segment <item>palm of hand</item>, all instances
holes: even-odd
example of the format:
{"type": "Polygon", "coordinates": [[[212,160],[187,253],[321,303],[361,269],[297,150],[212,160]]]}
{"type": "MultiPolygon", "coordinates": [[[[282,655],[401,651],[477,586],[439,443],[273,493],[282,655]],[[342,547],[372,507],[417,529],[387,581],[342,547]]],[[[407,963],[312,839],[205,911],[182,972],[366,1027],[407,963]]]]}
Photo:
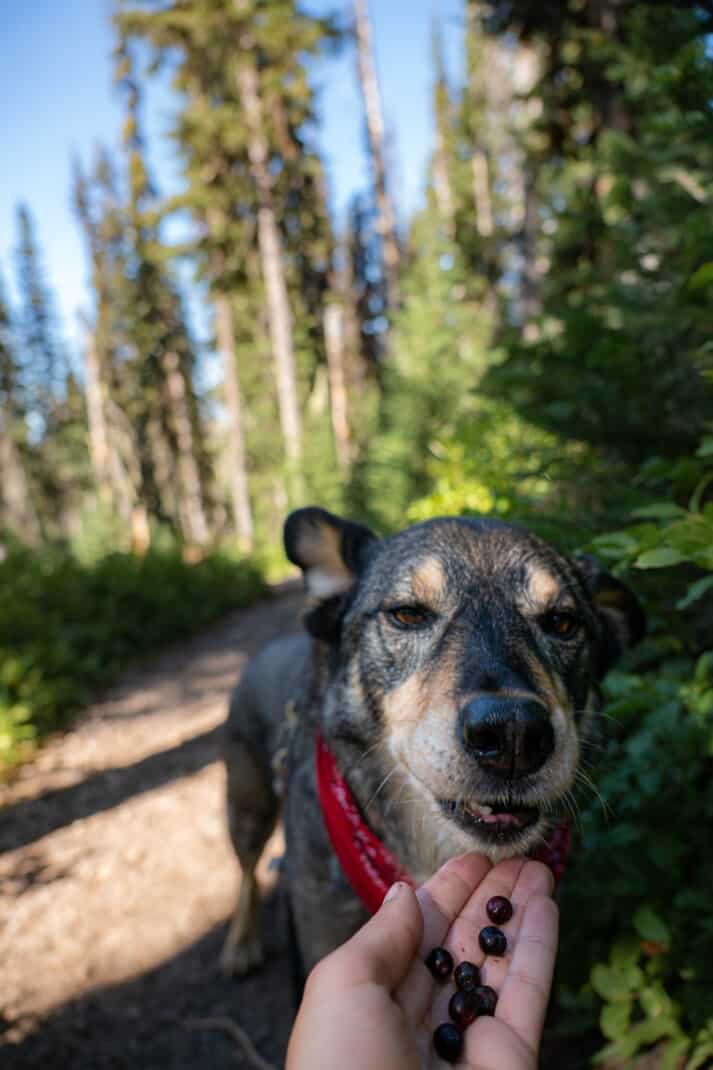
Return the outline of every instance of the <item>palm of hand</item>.
{"type": "Polygon", "coordinates": [[[451,861],[416,892],[418,903],[409,889],[383,908],[353,939],[322,962],[310,977],[290,1045],[287,1070],[333,1070],[338,1065],[347,1070],[411,1070],[448,1066],[436,1056],[432,1042],[433,1030],[448,1019],[448,1003],[455,985],[436,983],[423,962],[433,947],[445,946],[456,964],[466,959],[482,967],[482,980],[499,994],[494,1017],[480,1017],[464,1031],[464,1050],[457,1064],[462,1070],[534,1070],[537,1064],[537,1050],[548,999],[557,941],[557,908],[551,898],[552,874],[540,863],[514,859],[492,866],[482,855],[470,854],[451,861]],[[515,913],[504,929],[509,943],[503,958],[485,958],[478,944],[479,931],[488,923],[484,905],[493,894],[509,897],[515,913]]]}
{"type": "Polygon", "coordinates": [[[423,1066],[442,1065],[433,1048],[433,1029],[450,1018],[446,1008],[455,989],[452,981],[440,985],[422,964],[431,948],[442,946],[451,952],[455,964],[466,960],[482,967],[482,981],[499,993],[495,1016],[478,1018],[464,1031],[465,1046],[459,1063],[475,1070],[531,1070],[538,1063],[536,1054],[549,994],[549,979],[557,945],[557,908],[548,897],[552,886],[551,875],[540,863],[511,859],[491,868],[483,857],[469,855],[438,874],[417,892],[425,921],[419,959],[414,961],[407,976],[394,993],[394,1000],[411,1026],[419,1048],[423,1066]],[[486,958],[477,941],[481,929],[489,923],[484,906],[492,896],[504,896],[514,904],[513,918],[502,928],[507,937],[507,948],[502,959],[486,958]]]}
{"type": "Polygon", "coordinates": [[[390,1001],[395,1041],[398,1035],[401,1051],[399,1063],[382,1062],[382,1066],[405,1068],[445,1066],[434,1052],[432,1041],[433,1030],[448,1019],[448,1002],[455,988],[452,982],[436,983],[423,963],[432,947],[445,946],[451,953],[456,965],[464,959],[482,967],[482,982],[494,988],[499,997],[494,1017],[481,1016],[464,1031],[464,1050],[458,1065],[474,1070],[533,1070],[537,1064],[537,1048],[549,994],[549,981],[556,948],[556,907],[548,897],[552,886],[551,876],[541,864],[510,860],[492,868],[479,856],[468,856],[435,876],[417,892],[424,920],[424,930],[418,957],[413,962],[407,975],[392,995],[382,988],[383,1000],[390,1001]],[[492,895],[504,895],[512,901],[515,915],[504,928],[509,943],[504,957],[486,959],[477,942],[480,929],[489,923],[484,906],[492,895]]]}

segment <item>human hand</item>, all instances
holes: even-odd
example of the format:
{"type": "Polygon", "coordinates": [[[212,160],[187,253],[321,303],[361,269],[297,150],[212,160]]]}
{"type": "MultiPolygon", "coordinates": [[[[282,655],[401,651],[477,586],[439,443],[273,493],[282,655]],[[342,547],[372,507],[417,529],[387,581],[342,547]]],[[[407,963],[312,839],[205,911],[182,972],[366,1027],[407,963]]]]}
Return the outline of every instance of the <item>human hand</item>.
{"type": "Polygon", "coordinates": [[[456,962],[467,960],[482,966],[482,980],[499,994],[494,1017],[481,1016],[464,1031],[464,1051],[457,1065],[466,1070],[534,1070],[550,990],[557,944],[558,910],[551,897],[553,877],[543,864],[516,858],[493,866],[481,855],[469,854],[450,861],[416,892],[404,884],[395,885],[374,917],[353,938],[322,961],[310,974],[289,1045],[286,1070],[414,1070],[418,1067],[444,1067],[432,1048],[432,1030],[448,1019],[447,1006],[454,985],[436,983],[423,962],[432,947],[445,946],[456,962]],[[478,946],[478,933],[488,923],[484,905],[493,894],[510,898],[515,914],[504,928],[509,942],[503,958],[486,958],[478,946]]]}

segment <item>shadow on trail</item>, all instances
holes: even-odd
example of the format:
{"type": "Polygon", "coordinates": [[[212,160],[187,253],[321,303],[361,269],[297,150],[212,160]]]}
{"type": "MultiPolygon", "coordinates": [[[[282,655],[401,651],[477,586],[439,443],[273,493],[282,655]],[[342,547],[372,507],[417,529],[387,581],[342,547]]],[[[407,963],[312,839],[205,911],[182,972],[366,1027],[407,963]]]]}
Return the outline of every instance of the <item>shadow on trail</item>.
{"type": "Polygon", "coordinates": [[[73,786],[50,790],[35,798],[21,801],[0,811],[0,853],[29,845],[44,836],[76,821],[116,807],[130,798],[160,787],[178,778],[190,775],[219,759],[222,725],[127,766],[109,768],[93,774],[73,786]]]}
{"type": "Polygon", "coordinates": [[[165,962],[122,984],[95,990],[58,1008],[20,1043],[7,1043],[8,1022],[0,1018],[0,1064],[4,1070],[106,1070],[217,1070],[224,1067],[251,1067],[236,1039],[227,1030],[216,1025],[215,1019],[235,1022],[245,1031],[261,1056],[278,1068],[283,1065],[295,1004],[287,953],[287,925],[283,893],[278,885],[266,899],[263,929],[267,946],[266,966],[240,981],[224,978],[218,968],[219,953],[226,930],[224,924],[215,928],[165,962]]]}

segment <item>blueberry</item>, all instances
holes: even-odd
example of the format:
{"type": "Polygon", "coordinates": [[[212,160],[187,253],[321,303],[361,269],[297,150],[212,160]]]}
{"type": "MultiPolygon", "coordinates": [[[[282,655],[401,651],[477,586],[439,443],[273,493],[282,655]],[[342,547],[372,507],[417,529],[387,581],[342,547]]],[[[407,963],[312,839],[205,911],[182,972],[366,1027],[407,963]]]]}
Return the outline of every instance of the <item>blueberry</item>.
{"type": "Polygon", "coordinates": [[[472,994],[475,998],[477,1007],[476,1016],[486,1015],[491,1017],[494,1013],[497,1002],[497,995],[494,989],[486,985],[475,987],[472,994]]]}
{"type": "Polygon", "coordinates": [[[513,914],[513,908],[510,900],[503,896],[494,896],[487,901],[486,908],[486,912],[489,919],[496,924],[500,925],[504,924],[510,920],[513,914]]]}
{"type": "Polygon", "coordinates": [[[435,978],[440,981],[446,980],[450,975],[453,968],[453,960],[451,955],[445,948],[439,947],[435,947],[429,954],[425,961],[425,964],[435,978]]]}
{"type": "Polygon", "coordinates": [[[458,990],[454,993],[449,1002],[448,1009],[449,1016],[456,1025],[461,1029],[466,1028],[478,1015],[478,1010],[479,1004],[474,992],[458,990]]]}
{"type": "Polygon", "coordinates": [[[464,991],[468,991],[480,984],[480,971],[478,966],[468,961],[462,961],[456,968],[454,974],[454,980],[457,987],[464,991]]]}
{"type": "Polygon", "coordinates": [[[505,953],[507,942],[505,934],[495,926],[486,926],[479,932],[479,946],[486,955],[501,956],[505,953]]]}
{"type": "Polygon", "coordinates": [[[433,1042],[435,1051],[440,1058],[452,1063],[457,1061],[463,1049],[463,1037],[461,1031],[453,1023],[447,1022],[437,1027],[433,1035],[433,1042]]]}

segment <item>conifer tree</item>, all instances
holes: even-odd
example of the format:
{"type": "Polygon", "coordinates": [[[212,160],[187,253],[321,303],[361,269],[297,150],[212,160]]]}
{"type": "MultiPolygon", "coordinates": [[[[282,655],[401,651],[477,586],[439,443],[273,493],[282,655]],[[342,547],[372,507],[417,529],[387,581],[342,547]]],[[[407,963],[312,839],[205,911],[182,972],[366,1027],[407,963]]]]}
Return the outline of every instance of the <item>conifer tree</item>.
{"type": "Polygon", "coordinates": [[[33,500],[23,453],[26,446],[26,426],[18,391],[16,356],[14,351],[10,310],[2,281],[0,277],[0,484],[1,524],[16,536],[34,544],[40,537],[40,526],[33,500]]]}
{"type": "MultiPolygon", "coordinates": [[[[178,115],[175,130],[188,181],[187,191],[171,203],[191,209],[200,235],[195,250],[201,276],[222,308],[214,320],[222,333],[221,353],[235,352],[240,366],[239,385],[245,402],[244,425],[251,483],[266,478],[272,487],[286,472],[301,479],[303,470],[315,471],[315,448],[324,422],[315,403],[305,415],[306,397],[319,398],[320,367],[326,364],[321,308],[328,285],[331,243],[319,158],[304,134],[313,120],[311,91],[304,68],[304,53],[314,52],[331,29],[327,22],[304,15],[292,0],[277,3],[191,0],[179,10],[170,4],[141,9],[126,3],[118,17],[126,33],[148,39],[158,54],[175,57],[175,84],[186,96],[186,105],[178,115]],[[274,437],[265,433],[276,415],[282,431],[282,451],[276,455],[274,437]],[[266,355],[275,371],[270,383],[264,373],[266,355]],[[305,422],[314,441],[304,450],[305,422]],[[233,322],[232,345],[227,326],[233,322]]],[[[266,501],[270,493],[253,493],[253,503],[266,501]]],[[[318,445],[319,465],[323,469],[324,447],[318,445]]]]}
{"type": "Polygon", "coordinates": [[[67,372],[66,357],[59,335],[53,295],[45,279],[31,215],[26,205],[20,204],[17,210],[19,238],[17,253],[17,279],[21,302],[17,327],[19,346],[19,363],[18,388],[24,396],[24,403],[27,416],[33,423],[32,432],[38,439],[51,431],[56,401],[63,389],[67,372]]]}
{"type": "MultiPolygon", "coordinates": [[[[587,442],[611,464],[635,466],[653,454],[669,458],[694,449],[711,403],[704,375],[709,362],[704,314],[705,288],[690,284],[710,253],[703,237],[710,225],[713,129],[709,105],[713,81],[701,8],[693,2],[621,5],[613,0],[587,0],[580,4],[555,3],[546,8],[518,0],[512,3],[489,3],[487,29],[534,47],[540,57],[541,77],[535,91],[540,113],[530,151],[534,154],[537,179],[537,253],[549,266],[540,282],[542,314],[523,335],[508,338],[509,359],[491,375],[491,391],[509,396],[548,429],[587,442]]],[[[609,491],[612,481],[608,474],[592,500],[609,491]]]]}
{"type": "Polygon", "coordinates": [[[36,501],[44,534],[55,537],[67,535],[76,517],[78,483],[86,479],[86,473],[80,473],[73,463],[82,469],[83,462],[76,450],[77,426],[83,423],[84,416],[70,371],[55,309],[54,295],[46,279],[32,219],[27,206],[19,205],[18,212],[17,284],[20,296],[20,308],[16,326],[16,394],[26,420],[28,449],[27,453],[30,482],[36,489],[36,501]],[[67,449],[75,457],[68,460],[67,449]]]}
{"type": "Polygon", "coordinates": [[[93,315],[81,318],[85,372],[84,377],[88,426],[89,450],[97,493],[120,518],[128,535],[132,529],[147,530],[146,508],[141,501],[141,471],[136,436],[125,411],[118,355],[125,341],[123,306],[126,281],[125,225],[116,187],[113,164],[105,150],[98,150],[92,177],[85,176],[78,158],[73,163],[73,200],[76,213],[83,230],[91,266],[91,278],[95,304],[93,315]]]}
{"type": "Polygon", "coordinates": [[[287,460],[298,479],[302,450],[302,424],[298,402],[292,319],[284,267],[282,238],[278,227],[272,177],[269,166],[269,149],[258,70],[254,58],[256,43],[248,18],[254,14],[250,0],[234,0],[236,10],[241,21],[238,32],[238,49],[235,74],[240,105],[247,131],[247,152],[257,200],[257,231],[262,273],[268,309],[268,321],[275,365],[280,418],[287,460]]]}
{"type": "Polygon", "coordinates": [[[364,102],[369,149],[372,167],[378,216],[378,231],[381,242],[382,270],[385,283],[387,310],[392,311],[398,308],[401,299],[399,274],[401,258],[398,239],[395,208],[388,185],[384,145],[385,137],[380,95],[371,39],[371,28],[367,4],[367,0],[354,0],[354,14],[358,64],[359,81],[364,102]]]}
{"type": "Polygon", "coordinates": [[[128,217],[131,239],[129,269],[134,298],[127,303],[129,339],[132,345],[137,389],[135,400],[146,451],[144,457],[145,477],[153,484],[156,510],[172,519],[189,543],[205,544],[209,537],[200,454],[202,447],[198,408],[193,387],[194,349],[186,324],[181,298],[167,264],[156,221],[156,194],[147,171],[139,120],[140,95],[125,42],[121,36],[116,47],[117,79],[125,90],[128,108],[123,137],[128,159],[129,184],[128,217]]]}
{"type": "Polygon", "coordinates": [[[432,166],[433,180],[433,188],[439,215],[446,234],[451,240],[455,235],[455,210],[451,171],[453,154],[452,107],[448,85],[445,72],[441,38],[438,24],[434,23],[432,34],[432,49],[434,72],[434,92],[433,97],[434,107],[435,147],[432,166]]]}

